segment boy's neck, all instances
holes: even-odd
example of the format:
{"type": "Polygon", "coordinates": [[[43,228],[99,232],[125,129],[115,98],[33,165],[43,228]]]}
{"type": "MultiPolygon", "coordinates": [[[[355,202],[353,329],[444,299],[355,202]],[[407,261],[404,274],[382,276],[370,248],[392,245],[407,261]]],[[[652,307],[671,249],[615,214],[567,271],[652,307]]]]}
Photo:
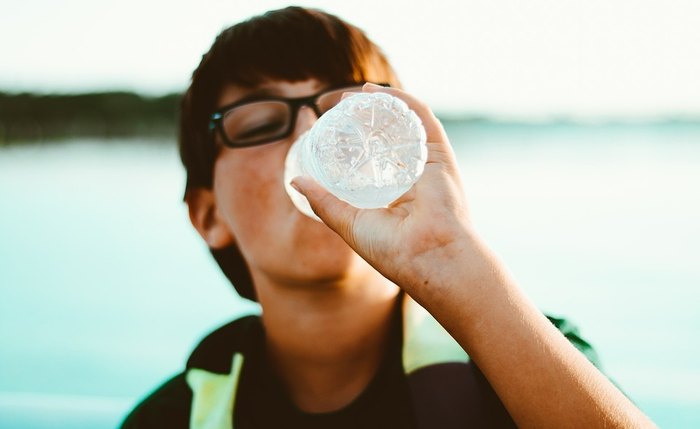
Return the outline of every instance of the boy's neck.
{"type": "Polygon", "coordinates": [[[258,285],[259,297],[263,309],[262,320],[265,328],[267,353],[270,363],[277,371],[295,404],[302,410],[308,412],[329,412],[342,408],[362,393],[376,372],[383,358],[390,333],[392,317],[399,289],[381,276],[349,284],[341,282],[330,285],[316,285],[312,288],[289,288],[258,285]]]}

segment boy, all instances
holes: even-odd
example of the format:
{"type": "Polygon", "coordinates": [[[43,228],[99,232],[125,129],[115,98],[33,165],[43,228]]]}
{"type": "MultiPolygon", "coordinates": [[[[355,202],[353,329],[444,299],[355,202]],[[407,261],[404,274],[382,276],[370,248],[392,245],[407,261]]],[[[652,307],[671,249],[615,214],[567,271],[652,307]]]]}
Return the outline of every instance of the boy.
{"type": "Polygon", "coordinates": [[[594,357],[590,347],[563,321],[544,317],[528,300],[472,228],[453,153],[442,126],[427,106],[404,92],[383,53],[357,28],[321,11],[288,8],[256,17],[223,31],[203,59],[182,102],[180,152],[188,175],[185,198],[192,222],[241,296],[260,301],[263,315],[238,319],[207,336],[191,355],[185,371],[165,384],[134,409],[123,427],[264,428],[451,427],[650,427],[654,426],[584,356],[594,357]],[[288,147],[346,92],[383,91],[403,99],[422,119],[428,138],[428,163],[418,184],[387,209],[358,210],[334,198],[307,177],[295,178],[291,184],[306,196],[324,224],[297,212],[283,188],[284,161],[288,147]],[[388,89],[365,82],[390,84],[388,89]]]}

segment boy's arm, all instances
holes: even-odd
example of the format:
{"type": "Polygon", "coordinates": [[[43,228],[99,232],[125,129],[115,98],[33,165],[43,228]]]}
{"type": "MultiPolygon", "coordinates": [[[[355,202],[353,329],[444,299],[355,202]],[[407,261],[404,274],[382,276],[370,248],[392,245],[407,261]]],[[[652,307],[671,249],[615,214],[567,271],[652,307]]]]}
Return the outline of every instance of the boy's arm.
{"type": "Polygon", "coordinates": [[[529,300],[497,258],[480,238],[471,224],[454,155],[441,125],[427,106],[400,90],[366,85],[364,90],[370,92],[383,91],[403,99],[422,119],[428,139],[428,160],[422,177],[410,191],[386,209],[359,210],[339,200],[308,178],[295,178],[292,184],[308,198],[315,212],[357,252],[380,272],[405,290],[440,322],[474,360],[495,390],[519,427],[546,428],[583,427],[654,427],[653,423],[638,409],[579,352],[566,339],[529,300]]]}

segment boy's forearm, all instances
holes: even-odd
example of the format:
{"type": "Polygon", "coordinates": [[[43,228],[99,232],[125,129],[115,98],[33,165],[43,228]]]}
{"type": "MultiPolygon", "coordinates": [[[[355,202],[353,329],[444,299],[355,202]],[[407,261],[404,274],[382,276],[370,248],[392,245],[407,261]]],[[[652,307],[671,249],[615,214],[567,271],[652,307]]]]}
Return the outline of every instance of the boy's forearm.
{"type": "Polygon", "coordinates": [[[530,301],[519,288],[499,261],[475,235],[469,235],[450,251],[452,259],[463,258],[464,264],[453,261],[459,272],[451,270],[448,278],[436,273],[427,277],[416,275],[417,282],[410,288],[413,296],[441,323],[469,354],[485,375],[520,428],[584,428],[603,427],[608,428],[655,427],[653,423],[638,409],[563,336],[530,301]],[[437,283],[433,281],[426,282],[427,278],[440,279],[437,283]]]}

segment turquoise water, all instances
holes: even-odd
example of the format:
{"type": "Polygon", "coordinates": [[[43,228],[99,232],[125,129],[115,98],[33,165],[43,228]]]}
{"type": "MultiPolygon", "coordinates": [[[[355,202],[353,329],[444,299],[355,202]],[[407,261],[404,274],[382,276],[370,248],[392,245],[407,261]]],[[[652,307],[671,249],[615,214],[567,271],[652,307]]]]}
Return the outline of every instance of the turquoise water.
{"type": "MultiPolygon", "coordinates": [[[[167,141],[79,141],[0,149],[0,428],[111,428],[140,396],[183,366],[189,351],[204,333],[228,319],[257,309],[239,301],[208,255],[205,247],[189,224],[181,196],[184,179],[174,146],[167,141]]],[[[579,126],[503,126],[451,123],[448,129],[458,155],[473,216],[479,229],[537,304],[546,312],[571,318],[601,354],[605,370],[662,428],[700,428],[700,347],[698,343],[700,279],[700,125],[579,126]]]]}

